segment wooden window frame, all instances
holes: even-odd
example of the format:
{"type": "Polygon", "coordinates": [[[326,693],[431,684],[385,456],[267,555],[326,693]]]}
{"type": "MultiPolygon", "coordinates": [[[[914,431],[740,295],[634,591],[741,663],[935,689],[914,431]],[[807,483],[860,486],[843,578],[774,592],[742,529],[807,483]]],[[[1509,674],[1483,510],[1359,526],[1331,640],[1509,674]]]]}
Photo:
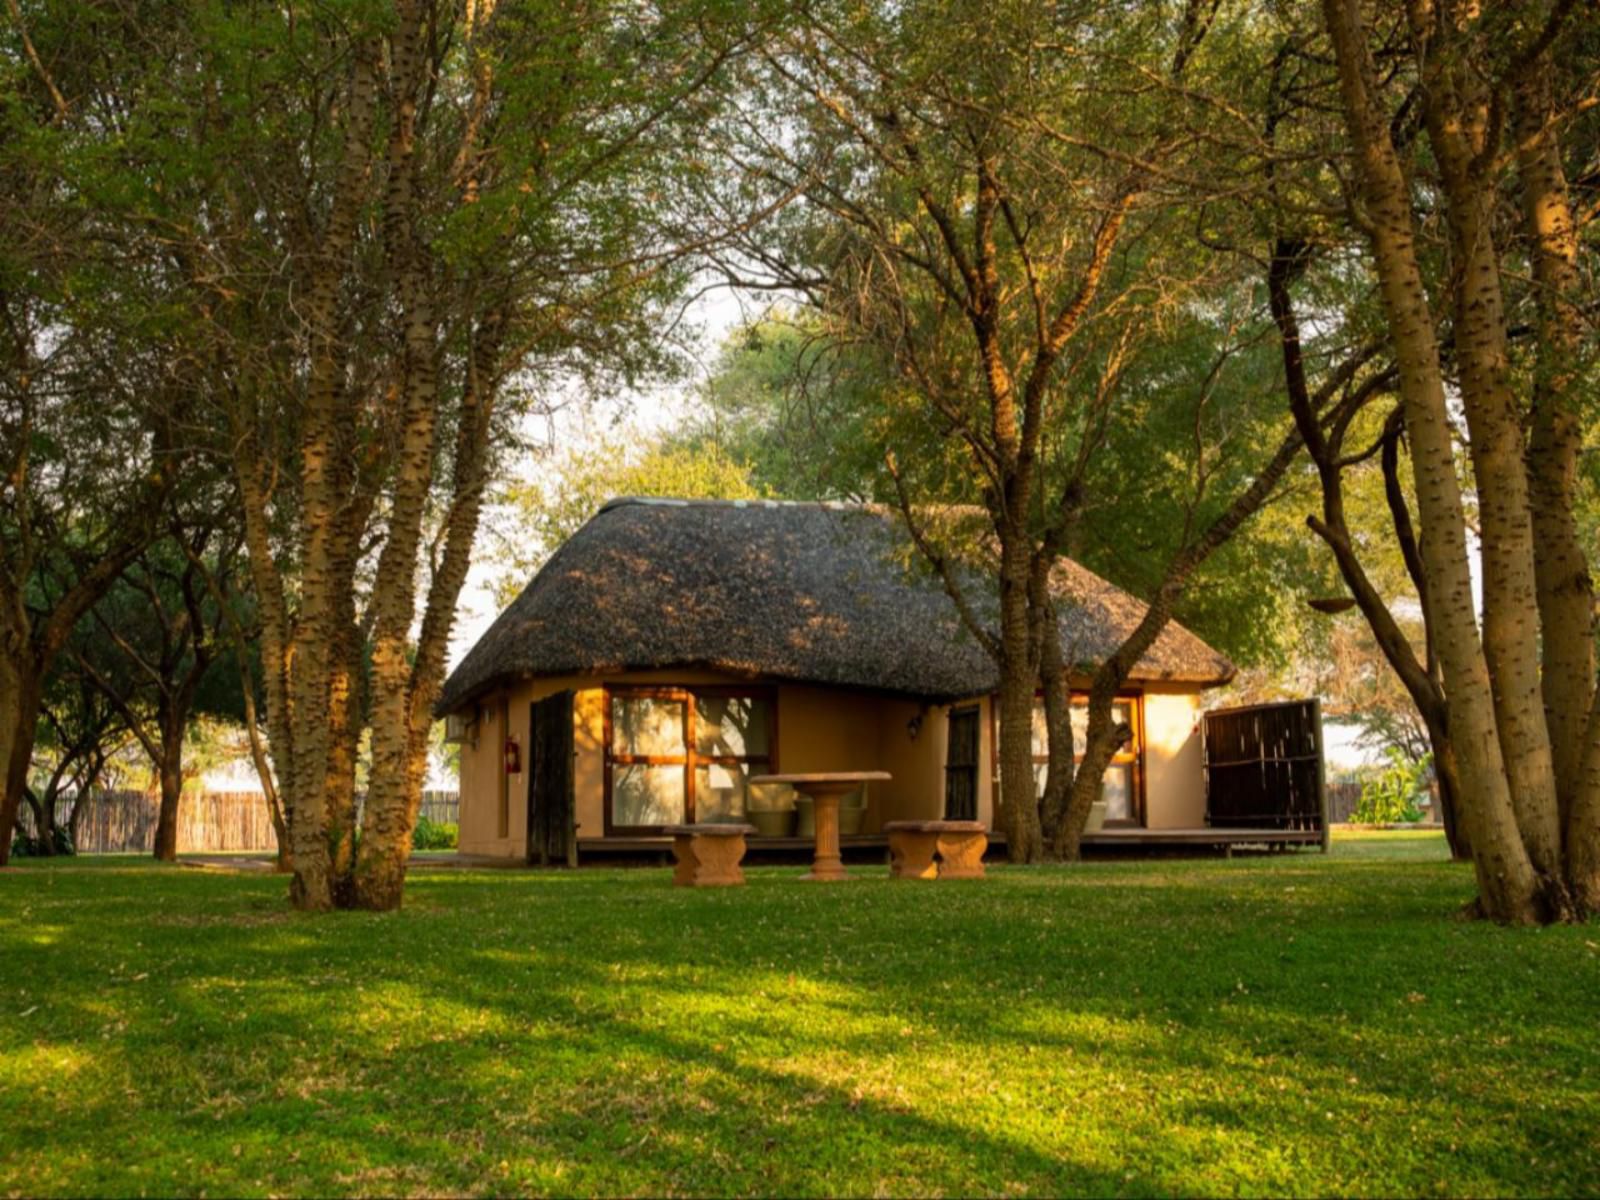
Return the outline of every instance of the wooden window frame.
{"type": "MultiPolygon", "coordinates": [[[[1106,826],[1121,828],[1146,828],[1148,820],[1146,796],[1144,696],[1142,691],[1118,692],[1112,703],[1128,703],[1131,719],[1132,749],[1115,754],[1108,766],[1127,765],[1131,767],[1134,819],[1107,819],[1106,826]]],[[[990,697],[991,733],[991,770],[994,781],[999,779],[999,695],[990,697]]],[[[1074,708],[1087,706],[1088,692],[1069,691],[1069,705],[1074,708]]],[[[1033,755],[1034,765],[1048,765],[1048,756],[1033,755]]],[[[1043,696],[1042,691],[1034,693],[1036,701],[1042,701],[1043,696]]],[[[1082,762],[1081,756],[1074,755],[1075,764],[1082,762]]]]}
{"type": "Polygon", "coordinates": [[[613,767],[620,765],[682,766],[684,773],[684,824],[694,824],[696,816],[695,769],[702,765],[741,765],[766,762],[766,774],[778,772],[778,689],[768,685],[708,685],[608,684],[603,686],[603,826],[605,836],[646,836],[663,834],[665,825],[617,825],[613,815],[613,767]],[[741,697],[766,701],[768,708],[768,750],[765,755],[703,755],[696,753],[696,696],[741,697]],[[614,698],[649,698],[680,701],[685,704],[684,727],[684,753],[680,755],[619,755],[614,752],[613,702],[614,698]]]}

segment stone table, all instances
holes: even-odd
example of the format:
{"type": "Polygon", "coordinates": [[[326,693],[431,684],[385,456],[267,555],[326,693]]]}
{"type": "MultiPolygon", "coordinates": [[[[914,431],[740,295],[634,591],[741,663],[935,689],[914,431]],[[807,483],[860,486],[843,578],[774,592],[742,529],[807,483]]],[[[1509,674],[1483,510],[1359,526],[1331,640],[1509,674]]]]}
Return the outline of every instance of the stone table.
{"type": "Polygon", "coordinates": [[[839,809],[841,797],[865,783],[889,781],[893,776],[883,771],[858,772],[788,773],[753,776],[748,781],[753,784],[778,783],[791,785],[795,791],[813,800],[815,817],[815,849],[812,870],[803,878],[815,881],[840,881],[850,878],[842,865],[839,837],[839,809]]]}

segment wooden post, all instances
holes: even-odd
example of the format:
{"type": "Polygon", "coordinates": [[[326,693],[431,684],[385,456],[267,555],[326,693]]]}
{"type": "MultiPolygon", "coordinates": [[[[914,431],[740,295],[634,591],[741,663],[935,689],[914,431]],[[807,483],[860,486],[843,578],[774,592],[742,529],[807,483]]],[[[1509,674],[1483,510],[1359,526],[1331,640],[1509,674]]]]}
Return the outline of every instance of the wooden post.
{"type": "Polygon", "coordinates": [[[1313,698],[1311,702],[1313,727],[1316,741],[1318,806],[1321,825],[1321,848],[1323,853],[1329,853],[1331,836],[1326,785],[1326,760],[1320,698],[1313,698]]]}

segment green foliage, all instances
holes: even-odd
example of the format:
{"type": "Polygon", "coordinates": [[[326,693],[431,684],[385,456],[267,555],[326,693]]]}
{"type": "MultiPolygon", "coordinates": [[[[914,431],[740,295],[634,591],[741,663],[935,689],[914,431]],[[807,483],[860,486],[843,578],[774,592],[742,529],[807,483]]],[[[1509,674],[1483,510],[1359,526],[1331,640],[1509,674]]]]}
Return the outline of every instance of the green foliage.
{"type": "Polygon", "coordinates": [[[414,850],[443,850],[454,849],[458,847],[459,827],[456,822],[436,822],[424,815],[419,815],[413,834],[412,844],[414,850]]]}
{"type": "Polygon", "coordinates": [[[781,309],[732,332],[722,344],[710,375],[698,392],[702,410],[666,439],[667,446],[724,454],[747,469],[751,484],[772,497],[793,500],[887,500],[892,498],[878,431],[889,416],[889,381],[869,358],[834,344],[819,321],[801,311],[781,309]]]}
{"type": "Polygon", "coordinates": [[[1432,758],[1430,754],[1413,759],[1396,746],[1385,749],[1390,764],[1363,784],[1361,795],[1352,817],[1353,822],[1365,824],[1414,823],[1422,818],[1418,800],[1426,791],[1432,758]]]}
{"type": "MultiPolygon", "coordinates": [[[[12,845],[12,855],[17,858],[36,857],[51,857],[44,853],[43,837],[28,834],[19,827],[16,831],[12,845]]],[[[53,831],[53,856],[73,856],[76,852],[70,831],[66,826],[57,825],[53,831]]]]}
{"type": "Polygon", "coordinates": [[[1593,1195],[1599,1192],[1600,1036],[1594,1021],[1594,929],[1512,930],[1440,916],[1475,894],[1470,868],[1448,862],[1438,833],[1337,836],[1331,854],[1081,864],[1070,868],[995,869],[981,884],[896,885],[879,863],[845,889],[803,884],[798,866],[754,868],[744,889],[674,889],[668,870],[416,871],[399,913],[299,917],[284,910],[281,879],[103,861],[23,866],[0,882],[0,1129],[0,1195],[246,1194],[875,1195],[1593,1195]]]}
{"type": "Polygon", "coordinates": [[[623,496],[648,496],[693,499],[759,499],[767,493],[751,478],[751,470],[714,444],[678,445],[651,441],[642,447],[615,439],[570,453],[553,468],[549,482],[522,483],[506,489],[503,499],[509,511],[494,559],[500,570],[494,589],[501,605],[510,603],[549,556],[596,513],[607,500],[623,496]]]}

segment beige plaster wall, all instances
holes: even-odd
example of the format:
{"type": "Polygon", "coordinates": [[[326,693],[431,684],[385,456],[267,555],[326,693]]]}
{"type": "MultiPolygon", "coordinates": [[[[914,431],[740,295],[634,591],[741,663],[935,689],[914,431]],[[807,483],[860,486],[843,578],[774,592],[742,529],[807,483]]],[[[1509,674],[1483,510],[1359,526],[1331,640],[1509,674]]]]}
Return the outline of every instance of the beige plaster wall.
{"type": "MultiPolygon", "coordinates": [[[[873,832],[892,819],[937,819],[944,814],[944,768],[950,708],[973,702],[979,705],[978,817],[988,826],[993,823],[993,723],[989,696],[952,705],[929,705],[885,695],[787,683],[778,685],[778,771],[886,770],[894,779],[870,787],[866,829],[873,832]],[[915,737],[909,726],[920,717],[915,737]]],[[[747,681],[710,672],[650,671],[603,677],[566,677],[530,681],[481,698],[477,743],[461,747],[461,851],[470,854],[520,857],[526,847],[527,769],[509,779],[507,835],[499,834],[499,782],[506,729],[500,723],[502,698],[509,707],[509,730],[520,746],[525,769],[531,704],[555,692],[570,689],[575,693],[575,804],[580,838],[603,837],[604,689],[606,685],[738,683],[747,681]]],[[[1205,807],[1199,729],[1202,695],[1192,691],[1147,691],[1144,698],[1146,820],[1152,829],[1203,825],[1205,807]]]]}
{"type": "Polygon", "coordinates": [[[1204,825],[1205,803],[1200,727],[1202,695],[1196,691],[1146,691],[1144,698],[1144,766],[1146,778],[1146,821],[1148,828],[1198,827],[1204,825]]]}

